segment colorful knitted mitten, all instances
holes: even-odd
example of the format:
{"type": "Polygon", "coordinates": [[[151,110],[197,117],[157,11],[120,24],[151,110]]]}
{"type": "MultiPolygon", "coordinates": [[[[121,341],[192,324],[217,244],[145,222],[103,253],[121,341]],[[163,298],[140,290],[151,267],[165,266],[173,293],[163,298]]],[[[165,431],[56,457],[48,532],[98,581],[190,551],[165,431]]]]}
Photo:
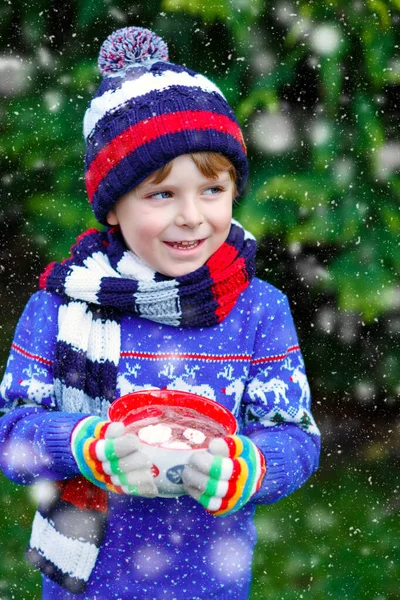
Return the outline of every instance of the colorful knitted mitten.
{"type": "Polygon", "coordinates": [[[210,442],[208,451],[193,453],[182,474],[185,491],[197,500],[212,514],[218,516],[225,516],[240,510],[260,487],[266,471],[265,459],[259,449],[247,436],[234,435],[221,438],[216,438],[210,442]]]}
{"type": "Polygon", "coordinates": [[[98,487],[115,492],[142,496],[150,498],[157,496],[158,491],[151,472],[151,462],[140,449],[140,444],[136,435],[126,433],[124,423],[105,421],[98,417],[86,417],[74,427],[71,439],[71,447],[73,455],[82,474],[98,487]]]}

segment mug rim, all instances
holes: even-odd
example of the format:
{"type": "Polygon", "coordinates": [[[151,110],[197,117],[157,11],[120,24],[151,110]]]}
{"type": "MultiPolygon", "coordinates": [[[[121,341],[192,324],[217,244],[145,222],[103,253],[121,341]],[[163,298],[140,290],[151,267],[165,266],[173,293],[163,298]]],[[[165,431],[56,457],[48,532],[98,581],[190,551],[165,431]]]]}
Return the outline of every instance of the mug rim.
{"type": "MultiPolygon", "coordinates": [[[[227,435],[234,435],[238,429],[238,424],[236,419],[231,411],[216,401],[190,392],[175,390],[163,390],[157,389],[151,390],[147,389],[133,392],[122,396],[113,401],[108,410],[108,418],[112,421],[122,421],[127,426],[126,419],[127,414],[135,408],[147,407],[153,405],[180,406],[196,410],[205,416],[210,417],[224,427],[227,435]]],[[[163,450],[184,451],[189,451],[184,449],[163,448],[163,450]]]]}

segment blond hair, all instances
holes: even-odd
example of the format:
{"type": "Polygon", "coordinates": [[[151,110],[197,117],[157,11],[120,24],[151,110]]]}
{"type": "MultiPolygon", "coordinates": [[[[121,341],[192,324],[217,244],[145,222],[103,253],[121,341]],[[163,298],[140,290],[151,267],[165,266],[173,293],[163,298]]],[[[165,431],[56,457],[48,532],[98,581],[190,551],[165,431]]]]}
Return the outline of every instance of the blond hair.
{"type": "MultiPolygon", "coordinates": [[[[234,187],[233,199],[237,194],[237,175],[235,167],[229,159],[221,153],[206,151],[204,152],[197,152],[188,154],[204,177],[216,179],[221,172],[226,171],[228,172],[234,187]]],[[[172,160],[154,172],[149,178],[151,182],[157,184],[162,183],[172,170],[172,160]]]]}

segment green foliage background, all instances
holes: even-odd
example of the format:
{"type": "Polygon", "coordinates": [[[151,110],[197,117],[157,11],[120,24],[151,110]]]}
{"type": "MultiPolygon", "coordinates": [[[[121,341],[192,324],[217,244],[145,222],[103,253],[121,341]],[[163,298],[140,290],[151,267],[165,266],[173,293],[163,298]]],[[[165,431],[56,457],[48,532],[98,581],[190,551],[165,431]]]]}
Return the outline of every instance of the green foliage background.
{"type": "MultiPolygon", "coordinates": [[[[279,524],[279,535],[261,538],[256,568],[256,597],[287,598],[356,598],[394,598],[395,569],[391,564],[396,527],[391,523],[382,558],[379,549],[381,530],[375,528],[366,502],[359,511],[364,539],[357,533],[346,551],[347,533],[341,530],[329,506],[342,501],[341,516],[350,523],[353,498],[363,498],[353,487],[364,490],[369,504],[384,503],[383,514],[389,519],[398,487],[394,467],[399,454],[400,289],[399,284],[400,181],[399,108],[400,72],[400,0],[335,0],[282,2],[265,0],[149,0],[137,3],[106,0],[74,0],[65,4],[52,0],[12,1],[0,6],[0,95],[1,242],[0,251],[1,330],[0,367],[4,367],[15,323],[46,262],[64,257],[78,233],[95,224],[87,203],[83,174],[82,116],[100,80],[96,65],[99,46],[111,31],[130,24],[150,27],[168,42],[171,60],[208,75],[221,89],[238,115],[248,146],[251,173],[246,192],[235,208],[235,215],[259,240],[258,274],[289,294],[314,398],[314,410],[325,440],[322,469],[313,486],[272,507],[260,509],[260,532],[267,517],[279,524]],[[368,467],[390,475],[390,490],[384,496],[362,474],[368,467]],[[323,507],[323,524],[312,528],[304,515],[318,501],[323,507]],[[366,587],[357,589],[357,569],[367,569],[374,546],[378,548],[366,587]],[[334,579],[328,558],[332,551],[341,567],[350,555],[351,562],[334,579]],[[312,546],[320,554],[318,577],[311,579],[312,546]],[[327,490],[326,498],[318,497],[318,485],[327,490]],[[349,468],[359,470],[358,480],[349,475],[349,468]],[[286,515],[300,513],[299,524],[286,515]],[[300,562],[292,562],[296,547],[300,562]],[[349,462],[338,461],[344,454],[349,462]]],[[[27,531],[8,515],[2,534],[3,541],[16,540],[16,547],[8,545],[0,598],[32,597],[38,578],[13,559],[27,531]]],[[[4,482],[5,507],[18,503],[24,492],[4,482]]]]}

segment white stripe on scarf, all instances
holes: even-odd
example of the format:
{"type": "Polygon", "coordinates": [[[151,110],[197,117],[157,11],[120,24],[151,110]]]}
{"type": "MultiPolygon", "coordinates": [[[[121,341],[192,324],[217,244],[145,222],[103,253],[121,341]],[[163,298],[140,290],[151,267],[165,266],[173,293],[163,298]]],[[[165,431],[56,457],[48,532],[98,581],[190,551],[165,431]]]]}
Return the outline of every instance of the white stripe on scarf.
{"type": "Polygon", "coordinates": [[[138,282],[138,293],[134,294],[135,300],[140,316],[151,320],[173,326],[180,326],[182,315],[178,288],[176,280],[168,280],[156,283],[143,281],[138,282]]]}
{"type": "Polygon", "coordinates": [[[72,301],[67,304],[60,306],[58,313],[58,333],[57,340],[62,341],[71,346],[73,350],[80,351],[87,351],[89,340],[90,331],[92,324],[92,313],[88,311],[88,307],[86,303],[81,301],[72,301]]]}
{"type": "MultiPolygon", "coordinates": [[[[91,311],[86,303],[81,301],[72,301],[67,304],[59,306],[58,321],[59,326],[57,340],[66,343],[75,351],[85,352],[88,359],[94,362],[102,363],[107,360],[118,366],[120,357],[121,339],[120,324],[112,320],[94,319],[91,311]]],[[[62,384],[60,380],[55,379],[54,388],[58,406],[61,410],[69,412],[88,412],[92,414],[106,416],[108,407],[110,403],[104,399],[90,397],[82,390],[62,384]]]]}
{"type": "MultiPolygon", "coordinates": [[[[65,280],[65,293],[70,297],[99,305],[98,293],[101,288],[101,281],[103,277],[114,277],[118,278],[125,277],[138,280],[138,292],[132,295],[135,300],[139,315],[145,318],[149,318],[154,321],[174,326],[179,326],[182,316],[180,303],[178,282],[174,279],[163,281],[154,281],[155,272],[132,252],[125,252],[117,266],[117,270],[112,267],[107,256],[101,252],[97,252],[83,261],[83,266],[72,266],[70,271],[65,280]]],[[[62,339],[67,340],[68,330],[62,339]]],[[[73,333],[74,341],[78,344],[73,333]]],[[[73,322],[73,317],[68,321],[73,322]]]]}
{"type": "Polygon", "coordinates": [[[101,252],[97,252],[83,260],[83,266],[73,265],[70,272],[65,280],[65,291],[66,295],[72,298],[80,299],[89,302],[98,304],[98,299],[97,295],[101,287],[101,281],[103,277],[110,277],[121,278],[121,276],[111,265],[107,256],[101,252]]]}
{"type": "Polygon", "coordinates": [[[120,325],[116,321],[106,320],[94,319],[91,326],[88,346],[87,351],[87,358],[95,362],[103,362],[107,360],[118,366],[120,355],[120,325]]]}
{"type": "Polygon", "coordinates": [[[140,281],[154,281],[155,273],[142,259],[129,250],[123,253],[123,255],[117,265],[117,271],[124,277],[140,281]]]}
{"type": "Polygon", "coordinates": [[[96,562],[99,550],[94,544],[76,539],[69,538],[58,532],[54,529],[53,525],[38,512],[36,512],[33,523],[30,546],[37,549],[46,559],[51,561],[57,568],[71,576],[87,582],[96,562]]]}
{"type": "Polygon", "coordinates": [[[89,414],[107,419],[110,402],[104,398],[97,397],[93,398],[89,396],[82,390],[80,390],[71,386],[66,386],[58,379],[54,379],[54,390],[57,401],[57,405],[60,411],[87,414],[89,414]]]}

